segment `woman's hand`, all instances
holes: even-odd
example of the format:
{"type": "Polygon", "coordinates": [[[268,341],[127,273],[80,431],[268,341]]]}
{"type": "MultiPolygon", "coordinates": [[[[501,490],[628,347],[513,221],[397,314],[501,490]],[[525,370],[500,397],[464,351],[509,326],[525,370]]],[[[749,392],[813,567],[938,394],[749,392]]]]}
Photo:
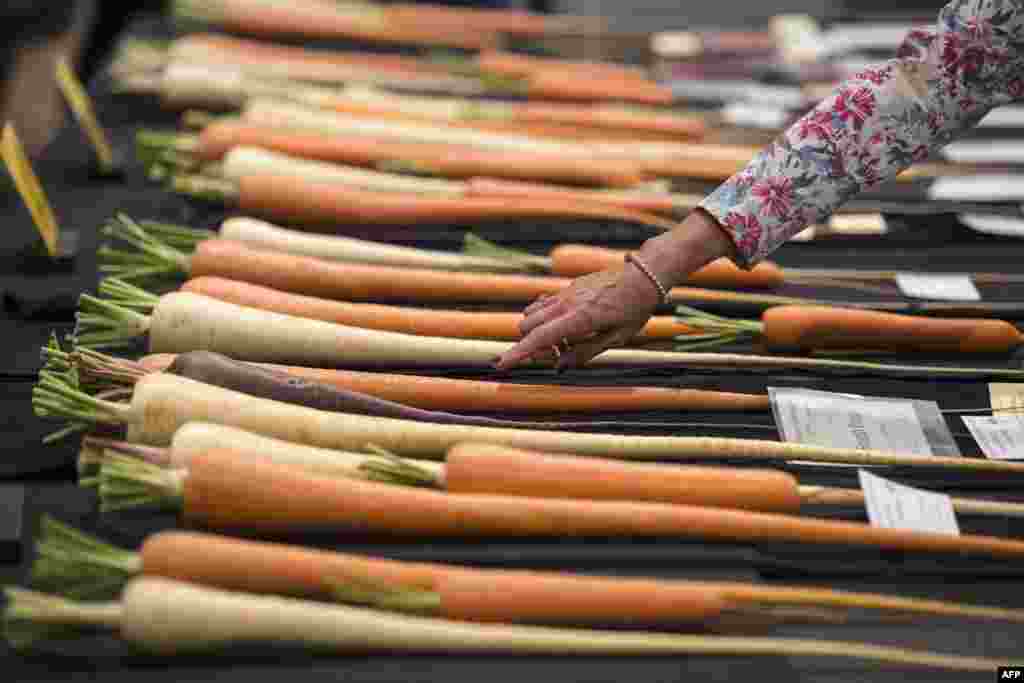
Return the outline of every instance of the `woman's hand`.
{"type": "MultiPolygon", "coordinates": [[[[582,365],[608,348],[624,345],[640,331],[654,312],[659,300],[659,292],[648,276],[637,265],[624,263],[622,266],[581,277],[557,294],[543,297],[526,307],[520,328],[524,338],[496,360],[495,369],[505,370],[537,356],[555,354],[558,370],[582,365]]],[[[690,273],[716,258],[733,254],[733,243],[709,215],[699,210],[694,212],[675,230],[647,241],[637,255],[666,289],[683,281],[690,273]]]]}

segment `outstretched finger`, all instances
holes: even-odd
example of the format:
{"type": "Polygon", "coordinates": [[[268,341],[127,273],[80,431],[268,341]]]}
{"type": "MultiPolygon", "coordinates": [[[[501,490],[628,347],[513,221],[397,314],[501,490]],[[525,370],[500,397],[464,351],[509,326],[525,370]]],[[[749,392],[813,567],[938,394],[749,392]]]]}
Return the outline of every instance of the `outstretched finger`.
{"type": "Polygon", "coordinates": [[[581,367],[604,351],[614,346],[622,345],[622,335],[620,330],[613,330],[603,334],[599,334],[572,346],[567,351],[563,351],[556,363],[556,369],[560,372],[570,368],[581,367]]]}
{"type": "Polygon", "coordinates": [[[539,354],[549,352],[552,347],[561,344],[563,339],[589,338],[594,331],[591,318],[578,309],[538,326],[515,345],[499,357],[495,363],[495,368],[503,371],[539,354]]]}
{"type": "Polygon", "coordinates": [[[532,302],[523,310],[523,314],[527,316],[535,312],[557,303],[557,296],[550,294],[543,294],[532,302]]]}
{"type": "Polygon", "coordinates": [[[532,333],[535,329],[556,319],[563,316],[569,312],[569,305],[558,298],[545,307],[536,310],[526,315],[520,322],[519,326],[520,336],[525,337],[532,333]]]}

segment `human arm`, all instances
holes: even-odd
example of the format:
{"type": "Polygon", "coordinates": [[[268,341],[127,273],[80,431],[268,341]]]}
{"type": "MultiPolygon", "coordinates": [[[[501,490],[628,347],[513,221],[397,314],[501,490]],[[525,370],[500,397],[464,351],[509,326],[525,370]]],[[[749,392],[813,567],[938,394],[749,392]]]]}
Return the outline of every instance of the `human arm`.
{"type": "MultiPolygon", "coordinates": [[[[890,179],[916,161],[924,159],[975,124],[993,108],[1024,96],[1024,2],[1020,0],[955,0],[944,7],[934,30],[911,32],[895,59],[864,70],[841,86],[752,160],[750,164],[715,190],[677,229],[647,241],[638,254],[666,289],[681,283],[690,272],[721,256],[729,256],[742,266],[751,266],[810,224],[823,220],[859,191],[890,179]]],[[[619,268],[581,278],[558,295],[530,304],[522,325],[523,339],[496,361],[497,369],[507,369],[566,340],[574,350],[559,357],[559,366],[580,365],[610,346],[624,343],[645,323],[657,304],[657,290],[637,267],[619,268]]]]}

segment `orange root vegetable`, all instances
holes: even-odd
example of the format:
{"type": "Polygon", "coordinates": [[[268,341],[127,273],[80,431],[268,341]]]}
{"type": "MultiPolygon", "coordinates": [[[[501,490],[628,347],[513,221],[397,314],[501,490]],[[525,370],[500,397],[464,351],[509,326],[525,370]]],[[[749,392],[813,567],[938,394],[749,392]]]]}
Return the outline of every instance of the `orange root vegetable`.
{"type": "MultiPolygon", "coordinates": [[[[626,192],[611,193],[586,190],[576,190],[549,185],[483,178],[473,178],[468,181],[467,196],[521,198],[549,198],[567,203],[584,202],[594,202],[636,211],[640,211],[655,214],[683,214],[694,207],[690,204],[681,202],[679,196],[668,193],[643,191],[630,193],[626,192]]],[[[683,199],[690,199],[683,194],[683,199]]]]}
{"type": "MultiPolygon", "coordinates": [[[[495,303],[520,303],[533,300],[545,294],[555,294],[570,283],[570,279],[557,277],[444,271],[419,268],[401,268],[354,263],[332,262],[310,257],[252,249],[231,240],[209,239],[200,242],[190,259],[189,274],[193,277],[214,276],[261,285],[283,291],[330,299],[361,301],[401,300],[423,302],[456,302],[483,301],[495,303]]],[[[794,303],[793,299],[764,294],[742,294],[708,289],[676,287],[671,292],[674,301],[729,301],[740,300],[768,305],[794,303]]]]}
{"type": "MultiPolygon", "coordinates": [[[[264,365],[301,378],[422,408],[435,408],[440,410],[529,413],[617,412],[664,410],[739,411],[764,411],[770,407],[767,395],[656,387],[600,387],[535,385],[426,376],[313,368],[275,364],[264,365]]],[[[139,360],[148,371],[155,372],[165,370],[176,357],[172,354],[151,354],[139,360]]]]}
{"type": "Polygon", "coordinates": [[[327,224],[400,225],[461,223],[514,218],[557,219],[589,219],[625,222],[661,230],[670,230],[676,226],[674,221],[649,214],[595,203],[571,203],[543,198],[529,198],[471,197],[459,198],[415,196],[354,190],[333,183],[311,182],[286,176],[261,174],[242,177],[238,183],[238,204],[242,211],[295,222],[327,224]]]}
{"type": "Polygon", "coordinates": [[[233,32],[265,38],[276,38],[287,36],[311,39],[353,39],[373,42],[454,47],[477,50],[491,46],[498,37],[496,32],[438,31],[436,27],[418,25],[390,16],[386,8],[370,5],[345,6],[329,0],[304,0],[300,3],[256,3],[245,0],[217,0],[213,2],[194,0],[176,0],[175,9],[179,16],[203,20],[233,32]]]}
{"type": "Polygon", "coordinates": [[[552,71],[535,72],[526,79],[528,96],[532,98],[558,100],[581,101],[604,101],[609,100],[652,105],[670,105],[674,100],[673,92],[669,87],[653,82],[648,82],[629,79],[611,79],[581,78],[578,74],[571,71],[552,71]]]}
{"type": "MultiPolygon", "coordinates": [[[[723,258],[708,264],[688,277],[686,283],[699,287],[728,287],[758,289],[772,289],[785,285],[785,273],[778,265],[770,261],[763,261],[750,270],[744,270],[728,259],[723,258]]],[[[600,247],[595,247],[585,244],[563,244],[551,249],[551,273],[560,277],[577,277],[620,265],[626,252],[600,247]]]]}
{"type": "Polygon", "coordinates": [[[703,117],[664,113],[653,111],[633,111],[623,108],[609,107],[567,108],[553,103],[533,102],[524,102],[513,107],[517,119],[521,121],[537,121],[558,122],[574,125],[586,125],[594,128],[605,129],[655,132],[675,138],[698,138],[706,134],[708,127],[703,117]]]}
{"type": "Polygon", "coordinates": [[[523,536],[674,536],[736,542],[789,542],[867,547],[915,552],[954,553],[962,555],[1014,559],[1024,558],[1024,542],[986,536],[941,534],[875,527],[859,523],[802,518],[793,516],[693,506],[609,501],[584,501],[444,493],[430,490],[312,475],[292,467],[244,459],[227,452],[208,452],[193,459],[183,485],[183,515],[188,522],[220,528],[273,532],[341,529],[368,533],[470,537],[500,535],[523,536]]]}
{"type": "Polygon", "coordinates": [[[595,457],[548,454],[492,444],[458,444],[447,451],[445,461],[444,487],[450,493],[578,499],[660,502],[799,514],[801,500],[798,482],[793,476],[777,470],[716,468],[712,467],[623,463],[595,457]]]}
{"type": "Polygon", "coordinates": [[[964,319],[934,318],[820,306],[781,306],[768,309],[762,316],[764,341],[773,347],[813,349],[851,348],[938,352],[1004,353],[1018,347],[1024,340],[1020,331],[1009,322],[992,319],[964,319]]]}
{"type": "Polygon", "coordinates": [[[394,561],[285,545],[245,540],[218,535],[191,532],[173,531],[159,533],[149,537],[140,548],[141,573],[248,592],[303,596],[323,598],[329,597],[333,588],[332,581],[351,576],[412,588],[431,589],[441,574],[449,569],[443,565],[394,561]],[[238,567],[248,567],[248,571],[239,571],[238,567]]]}
{"type": "MultiPolygon", "coordinates": [[[[187,281],[180,289],[239,305],[346,325],[426,336],[484,339],[514,340],[520,338],[521,312],[489,312],[441,310],[346,302],[288,293],[257,285],[216,277],[199,277],[187,281]]],[[[699,332],[696,328],[679,323],[671,316],[658,316],[651,319],[636,337],[640,340],[663,339],[699,332]]]]}
{"type": "Polygon", "coordinates": [[[199,243],[190,260],[190,274],[194,277],[215,276],[262,285],[278,290],[331,299],[363,301],[385,300],[440,301],[501,301],[517,303],[557,292],[570,282],[566,279],[525,276],[449,272],[424,269],[390,268],[372,265],[326,261],[314,258],[253,249],[229,240],[210,239],[199,243]]]}
{"type": "Polygon", "coordinates": [[[446,177],[463,178],[482,176],[614,187],[629,187],[641,184],[646,179],[637,164],[609,160],[576,158],[541,153],[487,150],[467,146],[406,142],[353,135],[326,135],[311,131],[290,131],[238,121],[215,121],[204,128],[190,151],[203,161],[219,161],[235,146],[257,146],[301,158],[363,166],[381,167],[392,166],[446,177]]]}
{"type": "Polygon", "coordinates": [[[526,77],[547,71],[569,72],[599,78],[647,82],[651,80],[648,74],[641,68],[606,62],[580,61],[540,57],[495,50],[485,50],[476,56],[474,61],[476,68],[485,73],[510,77],[526,77]]]}

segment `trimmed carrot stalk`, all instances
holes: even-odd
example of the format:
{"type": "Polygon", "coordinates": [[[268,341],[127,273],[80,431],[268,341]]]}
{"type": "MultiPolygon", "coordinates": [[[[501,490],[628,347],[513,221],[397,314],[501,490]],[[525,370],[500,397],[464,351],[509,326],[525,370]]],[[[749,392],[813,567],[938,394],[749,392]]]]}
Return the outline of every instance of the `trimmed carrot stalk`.
{"type": "Polygon", "coordinates": [[[239,208],[246,212],[296,222],[326,224],[395,225],[465,223],[486,220],[504,220],[512,218],[613,220],[664,230],[674,229],[676,222],[649,214],[596,203],[571,203],[543,198],[523,198],[512,201],[504,198],[478,197],[451,198],[397,195],[392,193],[371,192],[268,173],[241,177],[237,182],[239,208]]]}
{"type": "MultiPolygon", "coordinates": [[[[526,413],[579,412],[583,413],[664,410],[740,411],[764,411],[770,405],[766,395],[657,387],[596,387],[535,385],[411,375],[352,371],[269,364],[263,365],[270,368],[312,381],[422,408],[455,411],[507,412],[526,413]]],[[[174,361],[174,354],[151,354],[138,361],[150,372],[164,371],[174,361]]]]}
{"type": "Polygon", "coordinates": [[[581,499],[658,502],[799,514],[801,500],[797,479],[782,471],[714,468],[710,467],[624,463],[599,458],[548,454],[491,444],[475,444],[463,443],[449,449],[445,458],[445,489],[448,493],[581,499]]]}
{"type": "MultiPolygon", "coordinates": [[[[770,289],[779,287],[785,284],[785,271],[773,262],[762,262],[750,270],[739,269],[732,261],[723,258],[715,261],[692,273],[687,280],[688,284],[703,287],[763,288],[770,289]]],[[[556,247],[549,254],[552,263],[551,272],[555,275],[563,277],[576,277],[621,265],[625,252],[601,247],[579,244],[564,244],[556,247]]]]}
{"type": "Polygon", "coordinates": [[[484,176],[614,187],[629,187],[641,184],[645,178],[636,164],[582,157],[576,158],[549,153],[516,152],[512,150],[488,151],[464,145],[412,142],[355,135],[328,135],[310,130],[283,131],[278,128],[253,124],[242,121],[223,120],[214,122],[204,128],[190,150],[204,161],[218,161],[233,147],[244,145],[260,146],[297,157],[365,166],[402,165],[434,175],[456,178],[484,176]]]}
{"type": "MultiPolygon", "coordinates": [[[[207,276],[191,279],[182,285],[181,291],[191,292],[237,305],[345,325],[425,336],[471,339],[515,340],[521,337],[520,325],[523,314],[512,312],[486,312],[447,310],[431,310],[420,308],[346,302],[288,293],[260,286],[218,277],[207,276]]],[[[673,316],[658,316],[651,319],[637,336],[637,340],[668,339],[701,331],[677,322],[673,316]]]]}
{"type": "Polygon", "coordinates": [[[497,37],[495,33],[439,32],[429,27],[420,27],[391,19],[386,9],[366,4],[359,4],[346,7],[327,0],[305,0],[301,3],[254,3],[243,0],[217,0],[213,2],[194,0],[176,0],[174,7],[176,16],[191,19],[198,19],[234,32],[266,38],[286,36],[321,39],[354,39],[374,42],[455,47],[466,49],[481,49],[490,45],[497,37]]]}
{"type": "Polygon", "coordinates": [[[965,657],[859,643],[793,639],[710,636],[649,632],[629,633],[571,628],[486,624],[396,614],[380,610],[321,603],[280,596],[262,596],[210,588],[163,578],[140,577],[130,582],[117,603],[76,602],[13,587],[5,588],[8,621],[68,630],[105,628],[149,653],[165,655],[215,651],[241,643],[278,643],[340,653],[392,652],[461,652],[566,655],[656,655],[709,654],[826,656],[900,665],[989,672],[1008,663],[979,657],[965,657]]]}
{"type": "Polygon", "coordinates": [[[230,453],[210,451],[192,460],[183,488],[183,517],[190,522],[221,528],[274,532],[343,529],[393,534],[468,537],[499,535],[528,536],[675,536],[739,542],[787,542],[868,547],[883,549],[1013,559],[1024,557],[1024,542],[994,537],[929,533],[869,526],[865,524],[695,506],[609,501],[588,501],[448,493],[348,479],[316,476],[288,466],[247,460],[230,453]]]}
{"type": "Polygon", "coordinates": [[[1022,333],[1009,322],[991,319],[955,319],[931,318],[819,306],[783,306],[769,309],[762,315],[764,340],[774,347],[828,349],[835,348],[857,348],[937,352],[1004,353],[1016,348],[1024,341],[1022,333]]]}
{"type": "Polygon", "coordinates": [[[632,210],[656,214],[682,214],[693,208],[684,194],[684,202],[680,202],[680,196],[669,193],[659,193],[644,191],[630,192],[608,192],[573,189],[549,185],[484,178],[474,178],[469,180],[464,190],[467,196],[522,198],[549,198],[566,202],[595,202],[632,210]]]}

